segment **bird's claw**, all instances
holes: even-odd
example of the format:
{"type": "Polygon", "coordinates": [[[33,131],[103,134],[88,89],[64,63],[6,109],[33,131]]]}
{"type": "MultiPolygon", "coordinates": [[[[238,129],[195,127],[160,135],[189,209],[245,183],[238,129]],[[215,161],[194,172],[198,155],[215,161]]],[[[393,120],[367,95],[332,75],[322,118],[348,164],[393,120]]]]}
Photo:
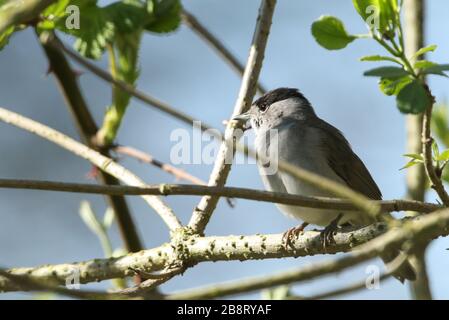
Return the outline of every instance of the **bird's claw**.
{"type": "Polygon", "coordinates": [[[322,243],[324,250],[327,246],[335,243],[334,235],[337,231],[339,222],[343,214],[339,214],[336,219],[335,219],[327,226],[320,233],[320,239],[322,243]]]}
{"type": "Polygon", "coordinates": [[[283,245],[285,250],[287,250],[289,246],[292,247],[292,240],[296,239],[304,230],[308,223],[305,222],[300,225],[289,229],[284,233],[282,239],[283,245]]]}

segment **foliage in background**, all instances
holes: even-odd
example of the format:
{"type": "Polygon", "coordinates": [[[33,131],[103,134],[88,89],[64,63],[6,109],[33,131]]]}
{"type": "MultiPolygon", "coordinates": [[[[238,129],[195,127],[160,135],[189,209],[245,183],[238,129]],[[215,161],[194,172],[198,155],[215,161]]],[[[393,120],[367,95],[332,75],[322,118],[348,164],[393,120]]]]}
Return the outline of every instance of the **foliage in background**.
{"type": "MultiPolygon", "coordinates": [[[[164,34],[175,31],[179,27],[181,20],[181,5],[180,0],[127,0],[117,1],[103,7],[99,6],[97,0],[60,0],[45,9],[37,21],[33,22],[36,26],[38,33],[59,31],[75,38],[74,47],[80,54],[89,59],[100,59],[107,49],[110,62],[110,72],[115,79],[123,81],[134,86],[139,76],[139,64],[138,59],[142,33],[164,34]],[[79,18],[79,27],[76,27],[77,18],[79,18]]],[[[120,125],[130,101],[130,95],[117,88],[113,88],[111,105],[106,110],[102,126],[97,135],[96,143],[101,147],[109,146],[114,142],[120,125]]],[[[11,36],[15,31],[24,29],[20,26],[11,26],[4,32],[0,34],[0,50],[7,44],[11,36]]],[[[2,10],[2,4],[6,5],[4,1],[0,3],[0,10],[2,10]]]]}
{"type": "Polygon", "coordinates": [[[438,75],[447,77],[444,71],[449,70],[449,64],[439,64],[425,60],[415,61],[421,56],[436,49],[436,44],[420,49],[411,58],[405,55],[403,32],[400,16],[401,4],[398,0],[353,0],[354,7],[367,25],[369,34],[353,35],[347,32],[342,21],[335,17],[329,16],[323,16],[313,23],[311,30],[314,37],[320,45],[329,50],[335,50],[344,48],[356,39],[367,38],[373,39],[385,49],[389,55],[382,55],[378,54],[362,57],[360,61],[379,62],[383,61],[392,63],[395,65],[382,66],[365,72],[364,75],[379,78],[379,87],[383,94],[396,96],[397,107],[402,113],[421,114],[434,98],[430,96],[423,80],[423,75],[438,75]]]}
{"type": "MultiPolygon", "coordinates": [[[[420,49],[411,57],[406,57],[403,30],[401,20],[401,13],[402,1],[396,0],[353,0],[354,7],[367,26],[370,33],[359,35],[352,35],[347,32],[342,21],[335,17],[329,16],[322,16],[312,24],[311,32],[319,44],[329,50],[335,50],[342,49],[355,40],[363,38],[373,39],[386,50],[389,55],[382,55],[378,54],[361,57],[359,61],[374,62],[389,62],[394,65],[381,66],[364,72],[365,76],[379,78],[379,88],[385,95],[396,96],[396,104],[400,112],[407,114],[419,114],[434,103],[434,98],[424,80],[424,75],[436,75],[447,77],[445,71],[449,71],[449,64],[440,64],[426,60],[420,60],[424,54],[436,51],[437,45],[431,45],[420,49]]],[[[439,109],[433,116],[433,125],[437,136],[445,146],[449,148],[449,133],[447,115],[442,113],[444,109],[439,109]]],[[[445,169],[449,159],[449,150],[440,152],[436,141],[433,145],[433,160],[436,173],[439,177],[443,176],[444,181],[449,181],[449,174],[445,169]]],[[[424,164],[423,154],[405,154],[410,160],[402,169],[408,168],[417,164],[424,164]]]]}

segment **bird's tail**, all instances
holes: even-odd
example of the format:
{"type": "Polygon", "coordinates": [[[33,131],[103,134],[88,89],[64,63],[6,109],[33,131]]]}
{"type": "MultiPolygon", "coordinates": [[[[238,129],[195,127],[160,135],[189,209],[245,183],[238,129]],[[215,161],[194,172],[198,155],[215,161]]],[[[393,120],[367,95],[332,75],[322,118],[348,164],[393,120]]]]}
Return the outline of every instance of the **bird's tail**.
{"type": "MultiPolygon", "coordinates": [[[[392,275],[402,283],[404,283],[405,280],[414,281],[416,280],[416,273],[414,269],[408,260],[405,260],[401,265],[392,275]]],[[[381,258],[384,262],[387,265],[395,259],[400,253],[399,251],[394,252],[390,251],[389,252],[382,253],[381,258]]]]}

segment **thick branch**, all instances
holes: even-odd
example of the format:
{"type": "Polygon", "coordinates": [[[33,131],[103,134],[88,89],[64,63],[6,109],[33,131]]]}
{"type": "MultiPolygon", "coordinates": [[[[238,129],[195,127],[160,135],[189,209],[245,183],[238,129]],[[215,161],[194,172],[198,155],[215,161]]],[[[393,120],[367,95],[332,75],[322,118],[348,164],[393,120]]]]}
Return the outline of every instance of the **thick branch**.
{"type": "Polygon", "coordinates": [[[250,292],[281,285],[296,283],[316,278],[325,275],[341,271],[360,263],[380,255],[386,251],[397,250],[404,246],[404,242],[413,241],[412,245],[429,241],[440,236],[445,236],[449,234],[449,210],[443,210],[436,213],[420,218],[415,219],[405,223],[403,227],[393,229],[371,241],[361,245],[350,253],[340,258],[325,261],[312,264],[308,266],[281,273],[278,273],[271,276],[264,276],[235,281],[224,284],[200,288],[192,289],[166,296],[167,299],[209,299],[211,298],[250,292]]]}
{"type": "MultiPolygon", "coordinates": [[[[65,149],[87,160],[105,172],[115,177],[128,185],[135,186],[145,187],[146,185],[140,178],[130,171],[115,162],[111,159],[61,133],[49,127],[0,107],[0,120],[28,131],[56,144],[65,149]]],[[[181,227],[181,224],[173,212],[159,197],[145,195],[141,197],[160,215],[171,231],[181,227]]]]}
{"type": "MultiPolygon", "coordinates": [[[[406,56],[411,57],[421,48],[424,47],[424,30],[425,26],[424,19],[425,1],[419,0],[407,0],[404,4],[405,30],[405,48],[406,56]]],[[[406,119],[407,131],[407,153],[416,154],[426,153],[428,151],[423,149],[423,143],[421,138],[424,133],[423,124],[424,116],[421,114],[417,115],[408,115],[406,119]]],[[[431,298],[430,288],[428,284],[428,278],[424,256],[425,247],[424,245],[421,252],[416,252],[415,259],[415,269],[417,276],[417,280],[410,284],[413,297],[418,298],[431,298]]],[[[409,199],[424,201],[427,180],[424,166],[413,166],[407,170],[407,191],[409,199]]],[[[424,55],[419,58],[425,59],[424,55]]],[[[413,64],[417,61],[411,61],[413,64]]],[[[425,81],[424,75],[423,80],[425,81]]]]}
{"type": "MultiPolygon", "coordinates": [[[[189,12],[183,9],[182,16],[184,23],[196,33],[202,39],[212,48],[215,50],[218,55],[236,71],[239,75],[243,76],[244,72],[244,67],[225,45],[216,37],[194,16],[189,12]]],[[[263,94],[267,91],[258,81],[257,87],[258,91],[263,94]]]]}
{"type": "MultiPolygon", "coordinates": [[[[405,52],[407,57],[412,57],[420,48],[424,47],[424,20],[423,7],[424,5],[422,0],[406,0],[403,8],[404,12],[405,39],[405,52]]],[[[405,117],[406,121],[406,135],[407,133],[406,148],[408,154],[421,154],[423,149],[421,138],[422,132],[423,114],[417,115],[408,115],[405,117]]],[[[407,197],[413,200],[424,201],[426,182],[425,170],[423,166],[414,166],[407,169],[406,173],[407,189],[407,197]]]]}
{"type": "Polygon", "coordinates": [[[9,26],[15,25],[27,22],[39,15],[39,13],[55,1],[56,0],[23,0],[19,1],[10,1],[6,3],[1,6],[0,15],[0,34],[4,32],[9,26]]]}
{"type": "MultiPolygon", "coordinates": [[[[79,276],[80,283],[85,283],[134,275],[134,270],[149,272],[161,270],[167,267],[184,263],[191,264],[208,261],[215,261],[246,260],[306,256],[327,253],[325,254],[353,251],[338,259],[325,261],[278,275],[273,278],[260,277],[253,279],[250,284],[253,291],[268,287],[310,279],[323,275],[337,272],[390,250],[397,250],[407,245],[410,240],[413,245],[427,242],[440,236],[446,236],[449,232],[449,210],[445,209],[429,215],[415,218],[405,222],[403,226],[394,228],[387,232],[386,224],[379,223],[353,231],[346,230],[335,234],[335,243],[330,245],[324,251],[320,238],[320,233],[316,231],[306,231],[294,240],[291,247],[285,248],[282,234],[270,235],[236,236],[206,237],[193,236],[181,231],[177,232],[172,243],[155,248],[117,258],[91,260],[78,263],[55,265],[49,265],[33,268],[18,268],[8,270],[13,274],[26,274],[40,281],[50,281],[62,284],[76,272],[79,276]],[[352,249],[357,246],[356,250],[352,249]]],[[[0,291],[20,290],[6,279],[0,277],[0,291]]],[[[195,290],[189,293],[189,299],[195,292],[195,298],[203,297],[202,293],[195,290]]],[[[226,289],[229,294],[234,293],[236,284],[226,289]]]]}
{"type": "MultiPolygon", "coordinates": [[[[291,247],[285,249],[281,234],[267,235],[206,237],[192,236],[180,233],[173,244],[165,244],[156,248],[129,254],[123,257],[106,259],[97,259],[78,263],[54,265],[46,265],[34,268],[21,268],[11,269],[10,273],[21,275],[26,274],[40,281],[50,281],[65,284],[66,279],[76,273],[79,277],[80,284],[134,275],[136,270],[148,273],[165,269],[168,266],[177,265],[184,261],[190,264],[205,261],[218,261],[247,260],[305,256],[324,253],[321,242],[319,232],[313,231],[307,231],[294,240],[291,247]]],[[[370,240],[386,231],[386,227],[383,223],[358,230],[339,233],[335,235],[335,243],[327,247],[326,254],[349,251],[356,245],[370,240]]],[[[0,277],[0,291],[8,291],[20,289],[0,277]]]]}
{"type": "MultiPolygon", "coordinates": [[[[247,63],[245,68],[239,93],[232,115],[233,117],[247,110],[250,106],[256,91],[256,87],[261,69],[275,6],[277,0],[262,0],[247,63]]],[[[231,164],[234,152],[235,126],[230,122],[227,126],[224,140],[221,145],[215,162],[214,167],[209,179],[209,185],[218,186],[222,186],[225,184],[231,168],[231,164]]],[[[219,197],[204,196],[195,209],[190,220],[189,225],[193,231],[202,234],[218,202],[219,197]]]]}
{"type": "MultiPolygon", "coordinates": [[[[145,185],[147,187],[113,186],[108,186],[88,184],[67,183],[48,181],[24,180],[0,179],[0,188],[26,189],[82,193],[94,194],[121,195],[154,195],[167,196],[171,195],[214,196],[245,199],[258,201],[300,206],[310,208],[329,209],[346,211],[359,210],[350,200],[319,197],[310,197],[278,192],[262,191],[253,189],[229,187],[220,187],[174,184],[145,185]]],[[[424,213],[429,213],[442,208],[440,205],[415,201],[401,200],[387,200],[383,201],[375,201],[380,207],[383,212],[406,211],[414,211],[424,213]]]]}

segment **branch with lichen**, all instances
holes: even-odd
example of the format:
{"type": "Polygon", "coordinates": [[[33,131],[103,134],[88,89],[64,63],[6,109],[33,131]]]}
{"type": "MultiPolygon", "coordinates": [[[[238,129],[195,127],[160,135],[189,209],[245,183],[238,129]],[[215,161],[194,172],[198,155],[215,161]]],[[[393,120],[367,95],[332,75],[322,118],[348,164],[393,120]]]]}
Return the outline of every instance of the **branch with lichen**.
{"type": "MultiPolygon", "coordinates": [[[[340,258],[321,262],[287,272],[271,278],[259,277],[251,280],[251,286],[238,290],[233,286],[219,296],[229,293],[246,292],[288,283],[293,283],[311,279],[324,275],[340,271],[377,256],[386,251],[402,249],[408,252],[416,245],[449,234],[449,210],[445,209],[428,215],[406,220],[401,225],[388,229],[386,224],[379,223],[356,230],[343,229],[335,235],[335,243],[323,249],[319,231],[306,231],[291,242],[291,247],[284,247],[283,234],[265,235],[237,236],[203,237],[193,234],[187,229],[179,229],[175,232],[171,242],[154,248],[116,258],[91,260],[77,263],[44,266],[32,268],[18,268],[8,269],[9,274],[27,275],[39,282],[65,284],[67,279],[77,273],[81,284],[134,275],[136,270],[149,273],[165,269],[169,266],[189,265],[209,261],[221,261],[248,260],[306,256],[318,254],[331,254],[339,252],[350,252],[340,258]]],[[[0,276],[0,291],[27,290],[0,276]]],[[[189,299],[196,292],[195,298],[202,298],[201,290],[190,291],[189,299]]],[[[168,298],[181,297],[180,295],[173,295],[168,298]]]]}

